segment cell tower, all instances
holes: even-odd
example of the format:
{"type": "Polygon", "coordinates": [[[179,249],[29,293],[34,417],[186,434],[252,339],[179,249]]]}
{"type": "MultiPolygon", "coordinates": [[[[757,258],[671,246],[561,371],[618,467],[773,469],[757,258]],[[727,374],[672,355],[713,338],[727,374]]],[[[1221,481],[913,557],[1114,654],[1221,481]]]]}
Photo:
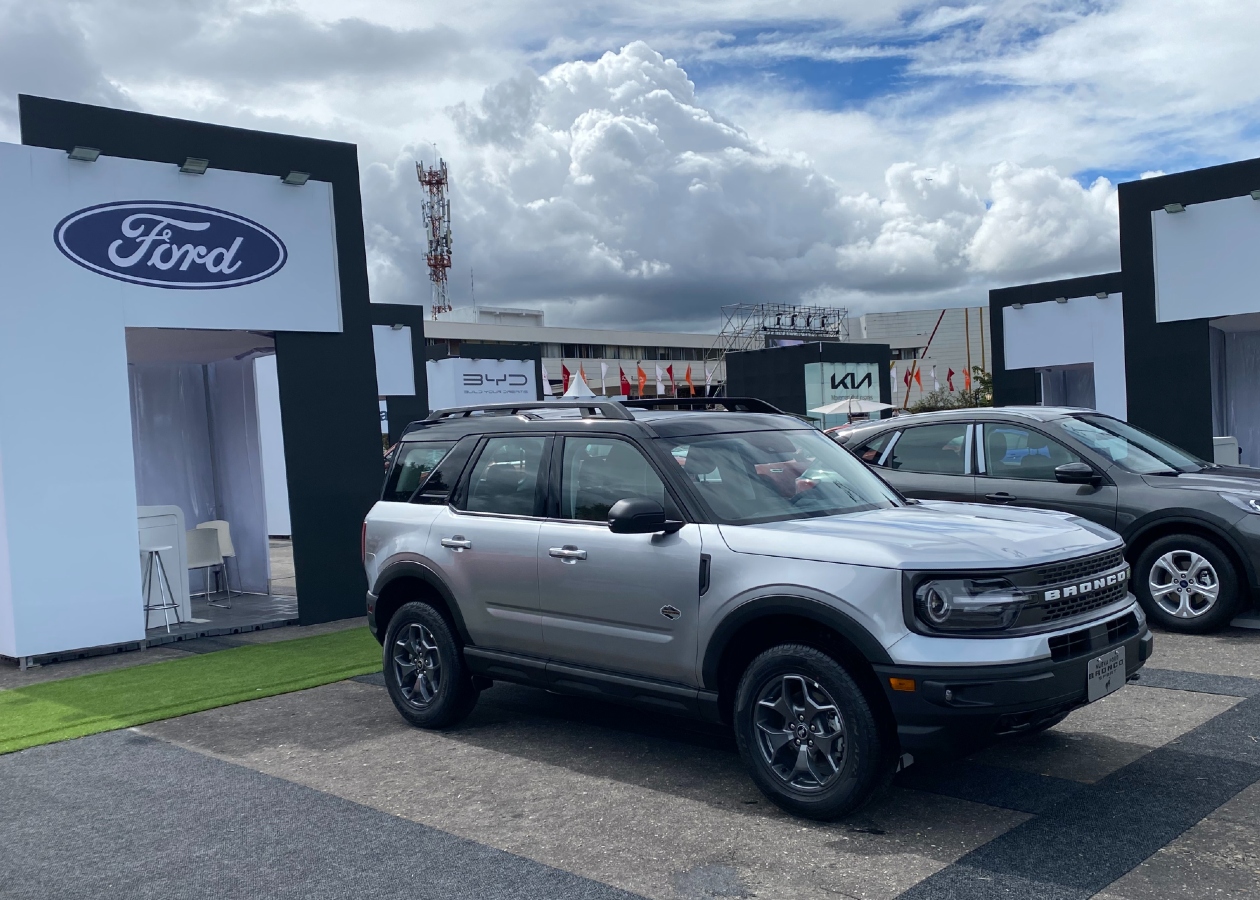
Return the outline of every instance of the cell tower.
{"type": "Polygon", "coordinates": [[[452,309],[447,296],[448,271],[452,265],[451,256],[452,238],[450,224],[450,203],[447,195],[448,171],[445,161],[439,158],[436,166],[426,167],[420,162],[416,163],[418,179],[427,192],[422,206],[424,223],[428,240],[426,258],[432,284],[431,314],[433,319],[437,319],[439,314],[452,309]]]}

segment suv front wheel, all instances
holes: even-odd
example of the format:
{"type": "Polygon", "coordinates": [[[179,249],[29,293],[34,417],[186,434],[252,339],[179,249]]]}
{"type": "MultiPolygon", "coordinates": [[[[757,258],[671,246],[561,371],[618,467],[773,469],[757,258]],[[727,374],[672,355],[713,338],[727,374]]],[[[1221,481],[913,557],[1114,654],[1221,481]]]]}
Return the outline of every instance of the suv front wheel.
{"type": "Polygon", "coordinates": [[[480,694],[465,664],[461,650],[444,617],[430,604],[416,601],[403,605],[390,621],[383,647],[383,675],[390,698],[402,716],[412,725],[425,728],[443,728],[457,723],[470,714],[480,694]]]}
{"type": "Polygon", "coordinates": [[[1134,567],[1134,590],[1149,618],[1170,631],[1201,634],[1223,628],[1233,618],[1239,603],[1239,576],[1230,559],[1216,544],[1195,535],[1168,535],[1151,543],[1140,555],[1134,567]]]}
{"type": "Polygon", "coordinates": [[[821,820],[833,819],[858,809],[890,782],[896,761],[880,730],[876,717],[859,686],[844,668],[827,654],[808,646],[789,644],[774,647],[757,656],[742,675],[735,699],[734,717],[738,748],[757,786],[775,803],[790,813],[821,820]]]}

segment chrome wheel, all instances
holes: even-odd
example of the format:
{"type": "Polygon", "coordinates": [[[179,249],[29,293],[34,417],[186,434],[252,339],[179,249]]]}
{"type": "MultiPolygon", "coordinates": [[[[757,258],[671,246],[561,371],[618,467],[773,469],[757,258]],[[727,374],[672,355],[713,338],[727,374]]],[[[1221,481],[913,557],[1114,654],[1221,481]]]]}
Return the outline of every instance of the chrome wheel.
{"type": "Polygon", "coordinates": [[[1148,580],[1148,585],[1152,599],[1169,615],[1184,619],[1193,619],[1204,615],[1214,608],[1220,595],[1221,586],[1216,568],[1203,556],[1190,550],[1173,550],[1159,557],[1152,566],[1148,580]]]}
{"type": "Polygon", "coordinates": [[[425,709],[434,700],[441,685],[441,663],[436,642],[431,631],[422,624],[413,622],[398,633],[395,640],[393,659],[394,674],[405,701],[416,708],[425,709]]]}
{"type": "Polygon", "coordinates": [[[800,675],[789,674],[773,678],[762,689],[756,703],[754,717],[757,742],[764,760],[779,779],[797,790],[818,791],[826,787],[840,775],[845,759],[846,747],[844,719],[830,695],[815,681],[800,675]]]}

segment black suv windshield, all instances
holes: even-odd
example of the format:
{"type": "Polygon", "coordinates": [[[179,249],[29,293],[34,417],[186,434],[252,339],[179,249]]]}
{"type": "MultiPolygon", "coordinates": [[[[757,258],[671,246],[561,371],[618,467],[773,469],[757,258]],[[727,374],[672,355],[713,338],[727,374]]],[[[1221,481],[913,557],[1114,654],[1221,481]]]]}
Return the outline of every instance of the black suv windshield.
{"type": "Polygon", "coordinates": [[[859,461],[820,432],[809,430],[742,432],[662,440],[717,519],[725,523],[741,524],[840,514],[900,505],[895,493],[874,476],[859,461]]]}
{"type": "Polygon", "coordinates": [[[1209,466],[1206,462],[1144,431],[1122,421],[1101,415],[1080,415],[1063,420],[1059,423],[1063,429],[1097,452],[1101,453],[1126,470],[1138,474],[1172,474],[1178,472],[1196,472],[1209,466]]]}

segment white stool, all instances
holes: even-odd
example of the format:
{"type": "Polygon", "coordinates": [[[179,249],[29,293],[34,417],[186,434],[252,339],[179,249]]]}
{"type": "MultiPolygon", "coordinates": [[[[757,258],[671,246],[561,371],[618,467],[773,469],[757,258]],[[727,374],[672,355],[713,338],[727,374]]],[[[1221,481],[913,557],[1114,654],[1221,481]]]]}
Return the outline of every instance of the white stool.
{"type": "Polygon", "coordinates": [[[172,546],[141,547],[141,552],[145,554],[143,581],[145,627],[148,628],[149,612],[162,610],[167,632],[170,633],[169,610],[175,610],[175,624],[182,624],[178,604],[175,599],[160,553],[172,550],[172,546]],[[160,603],[152,603],[150,595],[156,559],[160,603]]]}

